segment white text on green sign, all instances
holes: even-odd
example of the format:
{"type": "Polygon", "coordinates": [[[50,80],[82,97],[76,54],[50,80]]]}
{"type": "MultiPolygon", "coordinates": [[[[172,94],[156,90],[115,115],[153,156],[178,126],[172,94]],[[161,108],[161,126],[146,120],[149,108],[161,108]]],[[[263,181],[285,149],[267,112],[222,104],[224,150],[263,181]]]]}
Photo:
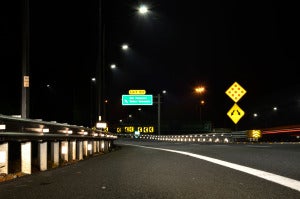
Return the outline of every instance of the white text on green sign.
{"type": "Polygon", "coordinates": [[[122,105],[153,105],[153,96],[151,95],[122,95],[122,105]]]}

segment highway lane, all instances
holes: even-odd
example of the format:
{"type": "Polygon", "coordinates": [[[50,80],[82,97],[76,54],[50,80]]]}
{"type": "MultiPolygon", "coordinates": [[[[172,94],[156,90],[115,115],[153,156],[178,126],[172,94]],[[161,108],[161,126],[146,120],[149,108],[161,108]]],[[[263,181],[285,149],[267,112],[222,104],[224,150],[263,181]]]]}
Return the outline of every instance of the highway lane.
{"type": "Polygon", "coordinates": [[[293,143],[243,143],[231,144],[209,143],[203,144],[195,143],[179,143],[159,142],[155,142],[135,141],[133,144],[131,140],[124,140],[119,143],[127,144],[131,144],[170,149],[189,152],[206,156],[230,162],[266,171],[287,177],[295,179],[300,181],[300,170],[299,172],[300,164],[300,143],[297,144],[293,143]]]}
{"type": "Polygon", "coordinates": [[[300,198],[300,191],[264,179],[259,177],[195,157],[174,152],[161,150],[164,149],[188,152],[206,157],[212,158],[269,172],[295,180],[295,184],[299,183],[299,157],[300,145],[250,144],[202,144],[156,143],[140,141],[136,142],[129,140],[115,141],[118,150],[67,166],[34,174],[0,184],[0,198],[101,198],[225,198],[300,198]]]}

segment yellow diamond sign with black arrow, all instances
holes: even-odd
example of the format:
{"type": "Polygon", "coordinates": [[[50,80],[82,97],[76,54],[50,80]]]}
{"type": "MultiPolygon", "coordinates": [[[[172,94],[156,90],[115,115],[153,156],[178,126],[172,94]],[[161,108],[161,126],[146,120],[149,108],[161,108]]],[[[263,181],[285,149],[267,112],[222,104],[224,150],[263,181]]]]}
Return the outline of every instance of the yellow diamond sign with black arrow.
{"type": "Polygon", "coordinates": [[[245,114],[243,110],[235,103],[232,107],[227,113],[227,114],[232,120],[236,125],[237,123],[244,115],[245,114]]]}

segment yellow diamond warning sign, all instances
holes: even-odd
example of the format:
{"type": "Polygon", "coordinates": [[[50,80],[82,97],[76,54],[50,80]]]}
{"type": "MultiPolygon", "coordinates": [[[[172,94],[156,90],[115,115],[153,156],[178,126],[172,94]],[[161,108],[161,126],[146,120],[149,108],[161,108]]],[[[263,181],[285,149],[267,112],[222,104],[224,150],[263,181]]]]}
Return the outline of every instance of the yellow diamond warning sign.
{"type": "Polygon", "coordinates": [[[235,103],[231,109],[227,112],[227,114],[232,120],[236,125],[238,122],[244,115],[245,114],[243,110],[235,103]]]}
{"type": "Polygon", "coordinates": [[[246,94],[246,90],[240,86],[237,82],[233,82],[235,83],[230,87],[229,88],[225,93],[235,102],[239,101],[242,97],[242,96],[246,94]]]}

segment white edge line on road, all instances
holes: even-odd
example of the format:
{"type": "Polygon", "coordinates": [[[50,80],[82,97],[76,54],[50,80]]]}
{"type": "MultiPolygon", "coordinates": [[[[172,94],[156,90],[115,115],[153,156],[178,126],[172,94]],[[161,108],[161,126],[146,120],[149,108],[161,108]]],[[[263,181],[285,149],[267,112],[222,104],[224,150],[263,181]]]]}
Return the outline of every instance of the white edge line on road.
{"type": "Polygon", "coordinates": [[[200,159],[217,164],[223,166],[243,172],[261,178],[290,188],[296,190],[300,192],[300,181],[285,177],[271,173],[256,169],[228,162],[217,159],[188,152],[174,150],[161,148],[149,147],[145,146],[128,144],[123,144],[126,145],[152,149],[166,151],[185,155],[200,159]]]}

